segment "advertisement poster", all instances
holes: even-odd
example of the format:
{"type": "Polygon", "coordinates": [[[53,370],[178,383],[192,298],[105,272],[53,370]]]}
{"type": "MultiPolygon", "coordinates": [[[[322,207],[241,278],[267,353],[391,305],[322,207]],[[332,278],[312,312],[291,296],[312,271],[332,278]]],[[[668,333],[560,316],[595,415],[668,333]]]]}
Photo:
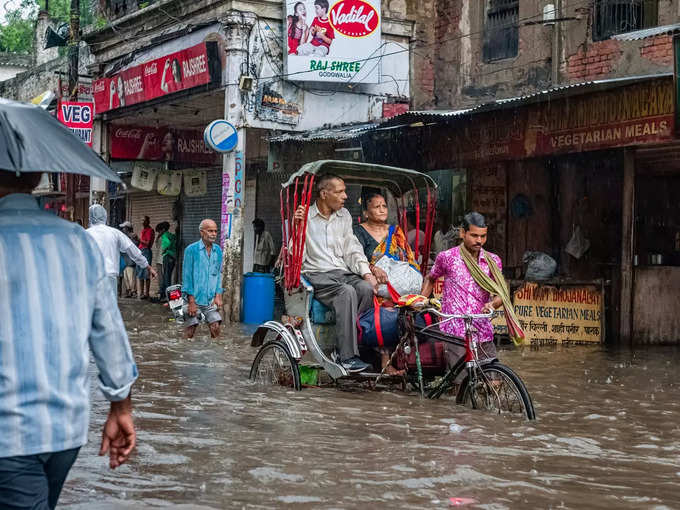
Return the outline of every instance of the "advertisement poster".
{"type": "Polygon", "coordinates": [[[81,102],[61,101],[58,106],[57,117],[60,122],[71,129],[79,138],[89,146],[92,147],[93,106],[92,102],[81,102]]]}
{"type": "Polygon", "coordinates": [[[97,114],[146,101],[179,91],[210,83],[211,77],[216,72],[211,73],[210,56],[211,50],[216,51],[215,43],[208,43],[204,42],[197,45],[133,67],[122,71],[108,78],[96,80],[93,85],[93,94],[97,114]]]}
{"type": "Polygon", "coordinates": [[[310,81],[379,83],[379,71],[381,36],[381,0],[310,0],[296,1],[286,0],[284,27],[285,71],[291,81],[310,81]]]}
{"type": "Polygon", "coordinates": [[[110,139],[111,157],[115,159],[157,161],[168,161],[189,163],[206,166],[220,164],[221,156],[206,146],[203,137],[203,132],[199,130],[190,130],[172,129],[165,127],[158,128],[126,125],[111,125],[110,130],[110,139]]]}

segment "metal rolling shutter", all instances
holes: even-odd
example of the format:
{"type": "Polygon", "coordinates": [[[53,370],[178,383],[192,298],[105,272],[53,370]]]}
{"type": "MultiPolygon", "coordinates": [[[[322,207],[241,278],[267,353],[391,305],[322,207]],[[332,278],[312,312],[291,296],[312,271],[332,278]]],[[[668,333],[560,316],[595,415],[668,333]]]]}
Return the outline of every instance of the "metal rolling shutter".
{"type": "MultiPolygon", "coordinates": [[[[168,221],[171,225],[172,230],[172,212],[175,201],[178,197],[160,195],[154,191],[150,192],[133,192],[128,195],[128,210],[127,219],[133,223],[134,231],[138,236],[141,231],[144,216],[149,216],[151,221],[151,228],[155,229],[156,225],[163,221],[168,221]]],[[[150,295],[154,296],[158,293],[159,279],[151,279],[150,295]]],[[[155,265],[157,261],[153,259],[152,263],[155,265]]]]}
{"type": "Polygon", "coordinates": [[[207,170],[207,193],[199,197],[190,197],[182,196],[183,208],[183,214],[181,226],[181,244],[182,250],[190,244],[200,239],[199,230],[199,226],[201,221],[206,218],[214,220],[218,227],[218,239],[220,238],[220,234],[219,230],[221,217],[222,175],[221,169],[212,168],[207,170]]]}

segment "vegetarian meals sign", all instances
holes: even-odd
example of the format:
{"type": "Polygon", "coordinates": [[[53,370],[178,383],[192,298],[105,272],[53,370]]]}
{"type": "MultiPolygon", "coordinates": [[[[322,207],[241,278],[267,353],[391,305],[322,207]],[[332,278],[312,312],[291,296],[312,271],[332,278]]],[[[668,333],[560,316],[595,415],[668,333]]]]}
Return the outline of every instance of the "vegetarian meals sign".
{"type": "Polygon", "coordinates": [[[285,62],[285,70],[289,80],[365,83],[377,83],[379,79],[379,71],[381,32],[381,0],[308,0],[296,1],[286,0],[286,17],[284,25],[284,37],[286,53],[285,62]]]}

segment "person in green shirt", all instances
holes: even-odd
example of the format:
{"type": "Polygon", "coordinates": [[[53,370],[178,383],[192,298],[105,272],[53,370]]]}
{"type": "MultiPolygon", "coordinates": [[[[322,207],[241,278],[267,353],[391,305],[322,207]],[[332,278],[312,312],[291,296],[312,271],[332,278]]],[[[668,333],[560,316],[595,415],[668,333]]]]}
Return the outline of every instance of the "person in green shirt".
{"type": "Polygon", "coordinates": [[[160,237],[161,247],[160,252],[163,263],[163,271],[160,289],[160,296],[162,300],[167,299],[166,292],[167,287],[171,285],[172,281],[172,274],[175,266],[177,254],[176,243],[176,234],[169,232],[170,224],[167,222],[163,222],[158,225],[160,229],[160,237]]]}

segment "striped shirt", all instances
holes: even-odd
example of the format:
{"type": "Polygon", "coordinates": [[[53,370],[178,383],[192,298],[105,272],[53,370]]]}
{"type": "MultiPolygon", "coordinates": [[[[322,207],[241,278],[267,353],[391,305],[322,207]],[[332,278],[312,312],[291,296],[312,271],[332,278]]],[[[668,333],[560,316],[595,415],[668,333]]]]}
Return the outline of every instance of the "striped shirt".
{"type": "Polygon", "coordinates": [[[79,226],[40,210],[31,195],[16,194],[0,199],[0,458],[12,456],[61,451],[86,444],[89,421],[89,350],[93,353],[99,372],[99,385],[107,400],[116,401],[126,398],[138,374],[121,316],[109,286],[102,257],[93,239],[79,226]]]}

